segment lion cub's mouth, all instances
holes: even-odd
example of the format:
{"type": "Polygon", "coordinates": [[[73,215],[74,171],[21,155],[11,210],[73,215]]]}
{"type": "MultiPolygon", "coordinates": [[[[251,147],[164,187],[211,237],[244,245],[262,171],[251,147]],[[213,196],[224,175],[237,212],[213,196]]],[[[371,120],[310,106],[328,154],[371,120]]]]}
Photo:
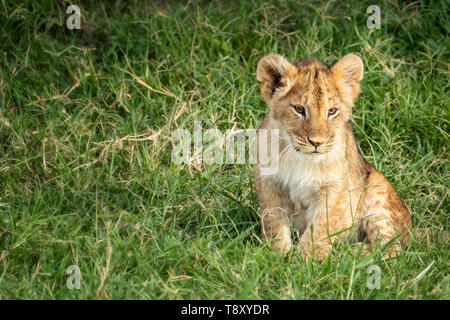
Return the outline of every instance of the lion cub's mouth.
{"type": "Polygon", "coordinates": [[[299,148],[293,144],[292,145],[296,152],[300,153],[300,154],[317,155],[322,155],[327,153],[329,151],[320,151],[316,148],[313,150],[312,151],[308,150],[303,150],[299,148]]]}
{"type": "Polygon", "coordinates": [[[314,146],[306,142],[306,139],[294,135],[286,134],[284,137],[289,144],[294,148],[294,150],[300,154],[305,155],[318,156],[326,154],[331,150],[333,145],[329,139],[327,142],[317,146],[314,146]]]}

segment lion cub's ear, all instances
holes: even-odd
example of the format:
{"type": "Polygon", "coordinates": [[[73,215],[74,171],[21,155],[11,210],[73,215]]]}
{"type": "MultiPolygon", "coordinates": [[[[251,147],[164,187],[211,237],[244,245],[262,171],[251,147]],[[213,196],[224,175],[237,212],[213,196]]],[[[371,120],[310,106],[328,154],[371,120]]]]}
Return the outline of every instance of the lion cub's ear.
{"type": "Polygon", "coordinates": [[[270,105],[274,95],[286,91],[291,85],[298,72],[296,67],[295,67],[284,58],[277,54],[270,54],[260,60],[257,67],[256,78],[260,82],[261,94],[265,101],[270,105]]]}
{"type": "Polygon", "coordinates": [[[344,102],[350,106],[353,106],[354,100],[358,95],[360,91],[360,82],[363,77],[364,68],[363,63],[360,57],[354,54],[348,54],[331,66],[331,70],[334,78],[336,82],[336,85],[341,94],[341,98],[345,101],[344,102]]]}

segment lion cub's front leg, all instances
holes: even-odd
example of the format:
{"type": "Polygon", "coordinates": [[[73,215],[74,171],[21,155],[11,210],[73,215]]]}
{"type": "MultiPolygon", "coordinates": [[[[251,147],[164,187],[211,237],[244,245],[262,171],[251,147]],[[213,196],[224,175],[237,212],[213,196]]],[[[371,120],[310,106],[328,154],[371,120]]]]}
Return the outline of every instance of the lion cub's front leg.
{"type": "Polygon", "coordinates": [[[291,248],[292,243],[291,238],[291,232],[289,223],[289,217],[293,209],[293,205],[287,195],[281,193],[277,186],[270,181],[266,181],[259,179],[259,175],[255,172],[256,187],[259,201],[259,211],[261,216],[262,226],[262,233],[265,241],[270,241],[272,247],[283,254],[287,253],[291,248]]]}
{"type": "Polygon", "coordinates": [[[353,217],[350,210],[350,198],[345,188],[340,189],[336,188],[331,188],[326,196],[321,196],[317,202],[315,212],[313,215],[313,219],[299,239],[299,249],[305,257],[314,256],[320,260],[322,260],[327,257],[331,250],[333,242],[342,240],[348,237],[355,225],[353,217]]]}

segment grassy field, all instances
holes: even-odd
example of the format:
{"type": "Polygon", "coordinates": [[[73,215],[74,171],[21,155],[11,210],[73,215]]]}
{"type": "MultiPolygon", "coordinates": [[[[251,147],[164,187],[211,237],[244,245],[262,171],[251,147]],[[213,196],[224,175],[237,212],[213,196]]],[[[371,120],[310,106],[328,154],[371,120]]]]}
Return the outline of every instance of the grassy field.
{"type": "Polygon", "coordinates": [[[368,1],[316,1],[297,3],[293,1],[206,1],[202,2],[98,1],[0,1],[0,299],[10,299],[354,299],[450,299],[450,252],[441,235],[434,239],[413,236],[410,247],[396,260],[383,261],[378,253],[363,259],[348,242],[335,247],[327,261],[305,260],[295,254],[283,258],[260,241],[261,234],[251,165],[175,165],[171,160],[171,133],[181,127],[193,132],[194,121],[201,121],[204,129],[257,128],[267,109],[259,94],[255,73],[258,60],[268,53],[277,52],[294,61],[311,55],[329,63],[350,52],[360,53],[366,66],[361,95],[353,111],[353,126],[362,152],[368,161],[389,178],[412,213],[414,227],[447,230],[449,222],[449,57],[449,6],[447,1],[381,2],[381,29],[370,30],[366,25],[368,1]],[[66,7],[78,3],[81,9],[81,30],[68,30],[66,7]],[[80,266],[82,288],[70,290],[66,284],[69,265],[80,266]],[[381,289],[367,288],[368,266],[377,265],[381,270],[381,289]]]}

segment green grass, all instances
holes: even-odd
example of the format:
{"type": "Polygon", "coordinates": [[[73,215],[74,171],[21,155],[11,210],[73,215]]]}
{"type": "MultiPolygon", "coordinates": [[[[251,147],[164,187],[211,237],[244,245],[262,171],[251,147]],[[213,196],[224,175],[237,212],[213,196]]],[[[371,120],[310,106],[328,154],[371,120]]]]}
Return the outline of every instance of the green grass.
{"type": "Polygon", "coordinates": [[[412,214],[415,227],[446,230],[449,222],[449,61],[450,55],[448,1],[381,2],[382,28],[370,31],[366,26],[368,1],[309,2],[279,1],[264,4],[260,1],[160,2],[145,1],[81,2],[81,30],[66,29],[68,1],[0,1],[0,7],[0,299],[91,299],[95,298],[126,299],[450,299],[449,245],[441,239],[413,238],[410,247],[396,260],[383,261],[378,253],[365,259],[347,242],[336,247],[327,261],[305,260],[294,254],[284,259],[260,241],[260,225],[251,165],[176,165],[171,162],[171,132],[180,127],[193,131],[193,121],[201,121],[204,128],[257,128],[267,108],[259,95],[255,72],[258,59],[275,51],[294,61],[310,55],[330,63],[349,52],[361,54],[366,68],[361,94],[353,111],[353,126],[365,158],[389,178],[412,214]],[[69,290],[66,285],[68,265],[79,265],[82,275],[81,290],[69,290]],[[367,288],[367,266],[374,264],[382,269],[380,290],[367,288]],[[420,279],[415,278],[434,261],[433,265],[420,279]]]}

